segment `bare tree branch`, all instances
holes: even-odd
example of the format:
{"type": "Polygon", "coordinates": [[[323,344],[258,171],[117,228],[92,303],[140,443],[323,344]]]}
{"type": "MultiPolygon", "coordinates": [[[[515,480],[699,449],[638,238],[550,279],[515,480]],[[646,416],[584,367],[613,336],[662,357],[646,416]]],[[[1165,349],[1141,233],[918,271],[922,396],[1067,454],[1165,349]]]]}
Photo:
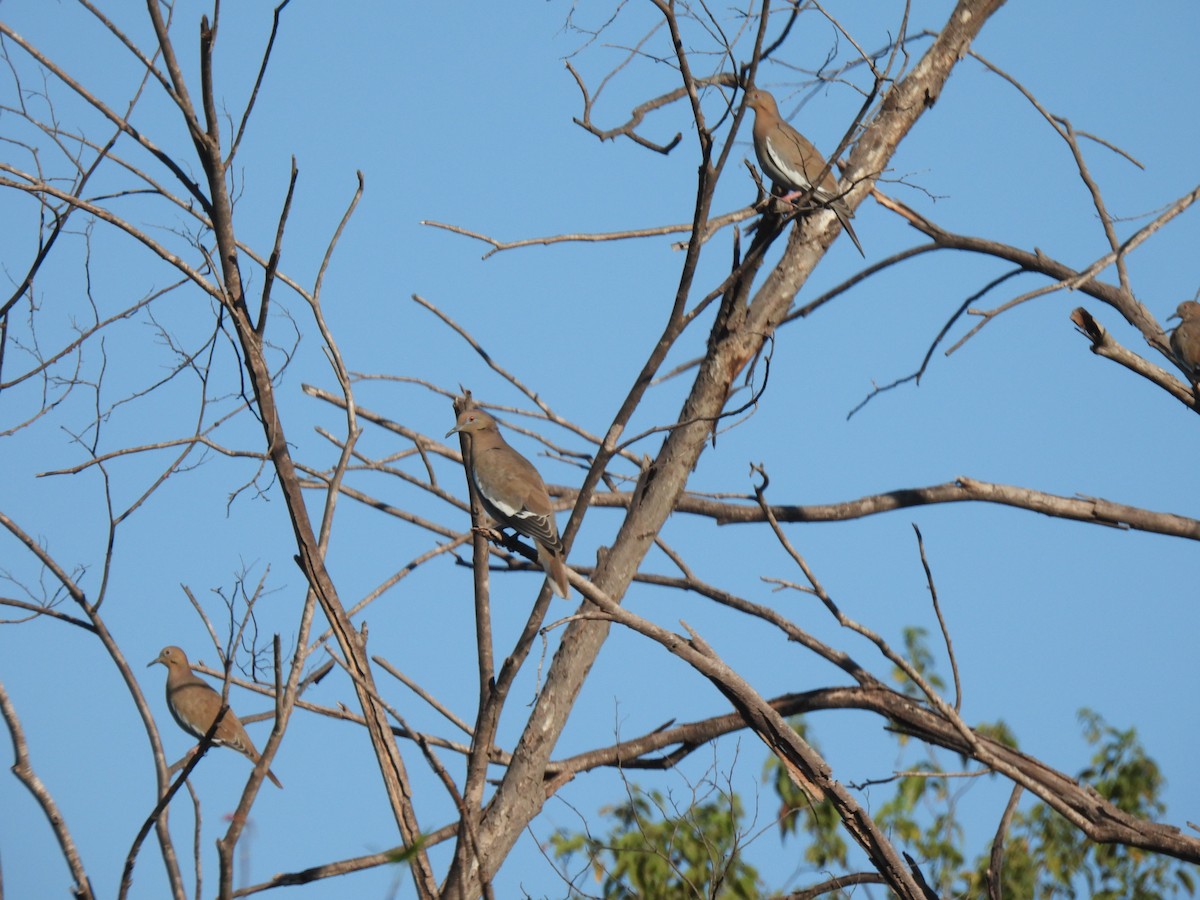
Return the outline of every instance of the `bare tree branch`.
{"type": "Polygon", "coordinates": [[[13,774],[29,791],[45,816],[54,833],[74,881],[71,891],[72,896],[84,900],[90,900],[94,895],[91,883],[74,840],[63,816],[52,796],[34,770],[28,751],[25,735],[15,709],[4,686],[0,682],[0,714],[8,728],[13,746],[14,762],[12,768],[13,774]]]}

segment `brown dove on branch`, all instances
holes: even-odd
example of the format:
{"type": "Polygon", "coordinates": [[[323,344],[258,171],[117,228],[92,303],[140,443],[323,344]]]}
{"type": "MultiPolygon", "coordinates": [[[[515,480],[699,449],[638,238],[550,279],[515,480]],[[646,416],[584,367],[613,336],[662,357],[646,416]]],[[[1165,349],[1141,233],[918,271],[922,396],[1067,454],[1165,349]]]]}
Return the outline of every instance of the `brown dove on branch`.
{"type": "Polygon", "coordinates": [[[1177,359],[1186,370],[1191,383],[1194,387],[1200,379],[1200,305],[1197,301],[1189,300],[1179,304],[1175,314],[1170,319],[1180,319],[1180,324],[1170,333],[1170,345],[1177,359]]]}
{"type": "Polygon", "coordinates": [[[781,118],[774,97],[768,92],[755,88],[747,91],[745,104],[756,112],[752,135],[756,155],[763,171],[777,187],[784,191],[786,201],[808,193],[815,202],[832,210],[861,255],[865,254],[850,222],[852,213],[840,193],[837,180],[814,145],[781,118]]]}
{"type": "Polygon", "coordinates": [[[487,513],[502,527],[508,527],[532,540],[536,545],[539,562],[545,570],[552,587],[560,597],[568,597],[568,580],[565,563],[565,551],[559,535],[553,509],[545,483],[533,465],[505,441],[494,418],[480,408],[466,408],[458,417],[456,424],[445,436],[457,433],[470,435],[471,450],[468,474],[487,513]]]}
{"type": "MultiPolygon", "coordinates": [[[[193,673],[183,649],[167,645],[147,667],[160,663],[167,667],[166,696],[169,712],[182,729],[198,739],[203,739],[212,727],[223,706],[221,694],[193,673]]],[[[212,737],[213,744],[228,747],[241,753],[257,765],[260,756],[239,718],[227,706],[212,737]]],[[[284,787],[270,769],[265,774],[278,789],[284,787]]]]}

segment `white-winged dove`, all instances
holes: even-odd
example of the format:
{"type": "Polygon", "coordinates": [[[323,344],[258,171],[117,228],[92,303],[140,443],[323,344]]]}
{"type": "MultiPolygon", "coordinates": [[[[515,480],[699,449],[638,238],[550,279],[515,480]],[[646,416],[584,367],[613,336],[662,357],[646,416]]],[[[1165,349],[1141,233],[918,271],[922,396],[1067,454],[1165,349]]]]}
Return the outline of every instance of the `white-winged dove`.
{"type": "Polygon", "coordinates": [[[764,172],[789,200],[806,193],[817,203],[829,206],[862,256],[866,257],[850,222],[851,212],[840,192],[836,178],[812,143],[781,118],[774,97],[762,89],[753,88],[746,93],[745,104],[756,112],[752,135],[756,155],[764,172]]]}
{"type": "Polygon", "coordinates": [[[1170,319],[1179,318],[1180,324],[1170,333],[1170,344],[1174,354],[1187,371],[1191,383],[1195,386],[1200,379],[1200,302],[1189,300],[1179,304],[1175,314],[1170,319]]]}
{"type": "Polygon", "coordinates": [[[568,581],[562,545],[548,492],[543,480],[532,464],[504,441],[494,418],[480,408],[467,408],[460,413],[455,426],[446,434],[462,433],[470,436],[471,444],[469,475],[487,513],[502,527],[506,526],[534,541],[540,561],[555,592],[562,598],[568,597],[568,581]]]}
{"type": "MultiPolygon", "coordinates": [[[[176,646],[166,646],[147,667],[160,663],[167,667],[166,696],[169,712],[182,729],[201,740],[211,728],[223,705],[221,695],[208,684],[193,673],[183,650],[176,646]]],[[[229,747],[241,753],[257,765],[260,756],[238,717],[227,707],[212,738],[212,744],[229,747]]],[[[284,786],[269,769],[265,775],[279,788],[284,786]]]]}

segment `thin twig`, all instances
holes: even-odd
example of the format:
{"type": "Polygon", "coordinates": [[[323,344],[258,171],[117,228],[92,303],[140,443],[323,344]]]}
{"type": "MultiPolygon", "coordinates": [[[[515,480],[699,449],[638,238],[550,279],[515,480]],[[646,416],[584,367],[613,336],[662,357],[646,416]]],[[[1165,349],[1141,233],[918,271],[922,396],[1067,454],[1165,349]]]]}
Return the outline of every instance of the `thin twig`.
{"type": "Polygon", "coordinates": [[[955,689],[954,709],[956,713],[961,713],[962,693],[958,664],[949,631],[939,603],[936,587],[926,555],[922,534],[916,523],[911,523],[918,541],[920,556],[931,597],[931,601],[942,633],[952,670],[955,689]]]}

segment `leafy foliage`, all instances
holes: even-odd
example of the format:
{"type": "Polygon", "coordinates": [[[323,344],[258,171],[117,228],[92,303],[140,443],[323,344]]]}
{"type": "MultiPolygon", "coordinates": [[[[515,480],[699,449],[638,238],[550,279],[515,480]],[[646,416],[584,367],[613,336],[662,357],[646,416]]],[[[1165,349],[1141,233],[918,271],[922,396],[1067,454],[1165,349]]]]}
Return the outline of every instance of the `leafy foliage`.
{"type": "MultiPolygon", "coordinates": [[[[760,895],[758,875],[739,855],[741,804],[735,793],[714,789],[718,796],[679,810],[668,804],[661,793],[633,787],[626,802],[603,811],[614,821],[605,840],[559,830],[550,840],[555,856],[565,860],[584,852],[606,898],[636,896],[662,898],[734,898],[760,895]]],[[[1005,900],[1070,900],[1086,896],[1102,900],[1149,900],[1195,894],[1195,872],[1187,865],[1128,846],[1096,845],[1044,803],[1037,802],[1014,814],[1004,845],[1002,893],[1005,900]]],[[[930,885],[943,897],[987,897],[991,846],[968,865],[966,836],[955,811],[960,797],[985,773],[947,773],[932,752],[889,780],[896,790],[875,812],[875,818],[918,862],[930,885]]],[[[1086,709],[1079,712],[1085,738],[1095,749],[1089,765],[1076,776],[1127,813],[1151,820],[1166,811],[1159,797],[1165,784],[1158,767],[1138,741],[1135,729],[1121,730],[1108,725],[1098,713],[1086,709]]],[[[781,840],[804,840],[803,858],[818,873],[850,869],[851,859],[838,815],[830,802],[814,803],[791,781],[782,765],[772,757],[764,766],[764,776],[780,800],[778,819],[781,840]]],[[[923,629],[910,627],[903,635],[908,658],[927,682],[942,687],[923,629]]],[[[977,726],[976,731],[1014,747],[1017,739],[1003,722],[977,726]]],[[[797,717],[791,724],[810,744],[815,744],[806,720],[797,717]]],[[[898,668],[893,676],[907,688],[917,689],[898,668]]],[[[824,896],[849,899],[848,891],[835,891],[824,896]]]]}
{"type": "MultiPolygon", "coordinates": [[[[1094,844],[1044,803],[1039,803],[1015,815],[1005,846],[1003,898],[1049,900],[1089,897],[1099,900],[1150,900],[1196,893],[1194,868],[1134,847],[1094,844]]],[[[1085,709],[1079,712],[1086,741],[1096,748],[1089,765],[1076,776],[1127,813],[1154,820],[1166,811],[1159,797],[1165,784],[1158,767],[1138,741],[1135,729],[1120,730],[1107,724],[1097,712],[1085,709]]],[[[986,887],[987,858],[981,858],[974,872],[964,878],[964,891],[973,896],[986,887]]]]}
{"type": "Polygon", "coordinates": [[[684,809],[679,809],[673,800],[656,790],[647,792],[631,784],[626,802],[601,810],[614,824],[604,840],[583,833],[571,834],[561,829],[549,838],[553,854],[569,866],[575,855],[583,853],[605,898],[648,897],[676,900],[707,898],[723,900],[758,897],[763,891],[756,870],[740,857],[742,806],[736,794],[712,784],[706,799],[692,798],[684,809]]]}

